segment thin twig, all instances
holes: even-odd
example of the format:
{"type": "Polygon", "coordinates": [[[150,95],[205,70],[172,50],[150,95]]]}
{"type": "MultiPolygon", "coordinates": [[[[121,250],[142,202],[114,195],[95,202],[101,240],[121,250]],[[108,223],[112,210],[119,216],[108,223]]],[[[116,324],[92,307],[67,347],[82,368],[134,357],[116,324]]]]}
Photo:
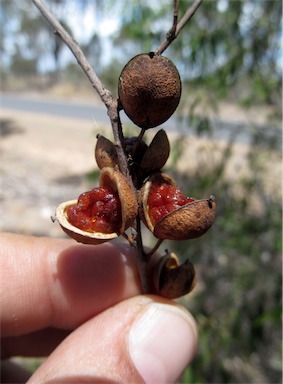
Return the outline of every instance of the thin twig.
{"type": "Polygon", "coordinates": [[[149,259],[148,255],[144,252],[144,249],[142,241],[141,228],[141,222],[139,217],[137,217],[136,222],[136,229],[137,231],[136,235],[137,257],[137,261],[139,273],[141,281],[142,289],[143,293],[146,294],[150,293],[150,285],[148,273],[148,263],[149,259]]]}
{"type": "Polygon", "coordinates": [[[151,251],[147,253],[147,257],[151,257],[158,249],[164,240],[162,239],[158,239],[155,245],[151,250],[151,251]]]}
{"type": "Polygon", "coordinates": [[[138,141],[141,142],[146,131],[146,128],[142,128],[138,136],[138,141]]]}
{"type": "MultiPolygon", "coordinates": [[[[169,33],[167,33],[166,38],[162,43],[159,48],[156,49],[155,52],[156,55],[161,55],[176,38],[184,27],[194,14],[203,1],[201,0],[195,0],[195,1],[186,11],[184,15],[178,23],[176,27],[176,29],[174,34],[173,36],[170,32],[171,31],[173,27],[170,29],[169,33]]],[[[175,12],[175,5],[174,7],[174,14],[175,12]]]]}
{"type": "Polygon", "coordinates": [[[127,177],[128,181],[132,188],[135,193],[137,193],[132,182],[130,175],[127,161],[126,156],[124,152],[123,145],[124,136],[123,135],[121,123],[118,108],[118,102],[113,101],[108,108],[108,113],[111,122],[114,140],[114,143],[118,158],[119,168],[121,172],[127,177]]]}
{"type": "Polygon", "coordinates": [[[174,0],[174,5],[173,20],[173,24],[171,28],[166,35],[166,39],[170,41],[172,41],[175,39],[176,31],[178,20],[178,14],[179,4],[178,0],[174,0]]]}
{"type": "Polygon", "coordinates": [[[128,242],[132,247],[135,247],[135,242],[133,238],[129,236],[125,231],[123,234],[122,232],[122,235],[128,242]]]}
{"type": "Polygon", "coordinates": [[[174,5],[173,20],[173,28],[176,28],[178,22],[178,18],[179,4],[178,0],[174,0],[174,5]]]}
{"type": "Polygon", "coordinates": [[[92,85],[95,89],[99,95],[106,106],[114,100],[111,94],[104,86],[92,68],[78,44],[70,35],[56,18],[41,0],[32,0],[35,5],[39,10],[47,21],[52,27],[57,35],[61,37],[61,38],[70,49],[76,58],[79,64],[89,79],[92,85]]]}
{"type": "Polygon", "coordinates": [[[75,41],[61,24],[45,5],[42,0],[32,0],[43,16],[54,30],[54,31],[64,42],[70,49],[88,78],[93,87],[96,91],[107,108],[113,131],[114,139],[120,165],[121,172],[127,176],[129,175],[127,161],[123,150],[119,130],[119,122],[120,120],[118,110],[118,103],[116,99],[114,99],[110,91],[106,89],[101,80],[100,80],[91,66],[77,42],[75,41]]]}

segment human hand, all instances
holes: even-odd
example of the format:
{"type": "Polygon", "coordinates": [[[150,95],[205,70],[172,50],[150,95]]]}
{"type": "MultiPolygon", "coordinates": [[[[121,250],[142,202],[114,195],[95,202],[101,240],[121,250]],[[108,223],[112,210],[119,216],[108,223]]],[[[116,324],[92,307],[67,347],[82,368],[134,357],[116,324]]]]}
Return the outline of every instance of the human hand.
{"type": "MultiPolygon", "coordinates": [[[[154,295],[142,296],[133,250],[126,245],[106,243],[96,247],[76,244],[73,240],[30,237],[10,234],[0,234],[1,252],[0,256],[1,268],[1,308],[2,358],[7,359],[13,356],[48,356],[46,360],[31,377],[27,383],[78,383],[82,382],[169,383],[175,382],[195,354],[197,342],[197,332],[195,323],[191,315],[183,308],[172,301],[154,295]]],[[[24,382],[28,380],[28,374],[5,359],[2,364],[2,382],[24,382]]]]}

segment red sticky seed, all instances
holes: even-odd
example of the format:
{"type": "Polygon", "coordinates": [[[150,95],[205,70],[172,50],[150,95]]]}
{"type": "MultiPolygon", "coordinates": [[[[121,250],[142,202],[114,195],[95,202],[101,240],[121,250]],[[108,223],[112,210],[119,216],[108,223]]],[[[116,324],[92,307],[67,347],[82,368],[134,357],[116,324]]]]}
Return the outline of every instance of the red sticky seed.
{"type": "Polygon", "coordinates": [[[118,232],[121,225],[122,220],[120,199],[117,192],[114,192],[112,188],[104,186],[102,186],[83,193],[79,196],[77,204],[67,207],[66,211],[70,224],[82,230],[89,232],[111,233],[118,232]]]}
{"type": "Polygon", "coordinates": [[[180,190],[176,187],[172,185],[164,183],[166,184],[156,184],[151,187],[150,194],[148,200],[148,205],[149,213],[151,220],[154,225],[165,216],[169,213],[191,202],[195,201],[195,199],[184,196],[180,190]]]}

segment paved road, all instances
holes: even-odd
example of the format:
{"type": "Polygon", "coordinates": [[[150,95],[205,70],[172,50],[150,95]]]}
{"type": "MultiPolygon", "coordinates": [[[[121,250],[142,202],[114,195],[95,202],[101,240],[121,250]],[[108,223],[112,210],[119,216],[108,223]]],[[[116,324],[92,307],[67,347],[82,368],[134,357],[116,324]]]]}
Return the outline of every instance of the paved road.
{"type": "MultiPolygon", "coordinates": [[[[22,111],[26,111],[36,113],[42,113],[65,117],[69,117],[105,123],[109,123],[109,119],[107,114],[106,109],[103,105],[99,106],[94,104],[84,104],[79,102],[51,100],[38,99],[31,97],[8,94],[1,94],[0,101],[0,107],[22,111]]],[[[237,142],[248,144],[251,142],[251,138],[258,134],[263,134],[267,140],[274,140],[281,150],[282,134],[281,128],[275,127],[255,126],[233,123],[225,121],[214,120],[211,123],[213,130],[211,138],[221,140],[228,140],[234,135],[237,142]]],[[[175,132],[177,131],[186,134],[194,134],[185,122],[181,122],[173,115],[164,125],[168,131],[175,132]]],[[[129,122],[127,117],[122,111],[121,116],[122,122],[129,122]]],[[[209,133],[203,133],[204,136],[209,133]]]]}
{"type": "Polygon", "coordinates": [[[40,99],[37,99],[33,97],[20,96],[7,94],[2,94],[0,99],[0,103],[3,108],[15,109],[21,111],[37,113],[41,113],[60,116],[65,117],[71,117],[86,120],[91,120],[95,119],[98,121],[105,122],[109,121],[105,108],[89,104],[76,103],[72,102],[56,101],[40,99]]]}

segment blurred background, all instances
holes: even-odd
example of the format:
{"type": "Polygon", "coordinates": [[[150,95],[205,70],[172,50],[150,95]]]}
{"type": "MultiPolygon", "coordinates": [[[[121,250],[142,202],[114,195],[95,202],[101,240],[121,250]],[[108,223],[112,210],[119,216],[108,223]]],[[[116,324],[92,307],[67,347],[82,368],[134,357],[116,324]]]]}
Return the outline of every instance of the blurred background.
{"type": "MultiPolygon", "coordinates": [[[[176,252],[182,259],[189,258],[197,268],[198,282],[195,292],[179,300],[196,316],[200,333],[200,344],[197,357],[181,378],[180,383],[282,383],[281,358],[282,329],[281,324],[282,298],[282,162],[282,2],[278,0],[248,0],[244,1],[210,0],[204,2],[179,36],[164,53],[178,67],[183,85],[182,100],[176,112],[162,127],[167,130],[171,143],[171,155],[165,170],[175,178],[184,194],[200,198],[215,195],[218,206],[217,220],[208,233],[199,239],[185,242],[168,242],[164,247],[176,252]]],[[[2,0],[0,4],[1,96],[1,151],[3,158],[0,165],[2,218],[0,230],[35,235],[64,236],[57,225],[51,222],[50,216],[60,202],[73,198],[94,185],[98,172],[92,156],[96,133],[102,133],[111,139],[111,131],[105,107],[94,92],[85,75],[68,49],[56,36],[31,1],[2,0]]],[[[171,26],[173,17],[173,1],[139,0],[46,0],[47,5],[79,44],[104,84],[116,95],[119,75],[126,62],[137,54],[154,50],[160,45],[171,26]]],[[[134,136],[140,132],[122,115],[124,130],[134,136]]],[[[180,17],[191,2],[180,0],[180,17]]],[[[149,139],[158,129],[153,129],[145,136],[149,139]]],[[[148,243],[154,242],[145,231],[148,243]]]]}

